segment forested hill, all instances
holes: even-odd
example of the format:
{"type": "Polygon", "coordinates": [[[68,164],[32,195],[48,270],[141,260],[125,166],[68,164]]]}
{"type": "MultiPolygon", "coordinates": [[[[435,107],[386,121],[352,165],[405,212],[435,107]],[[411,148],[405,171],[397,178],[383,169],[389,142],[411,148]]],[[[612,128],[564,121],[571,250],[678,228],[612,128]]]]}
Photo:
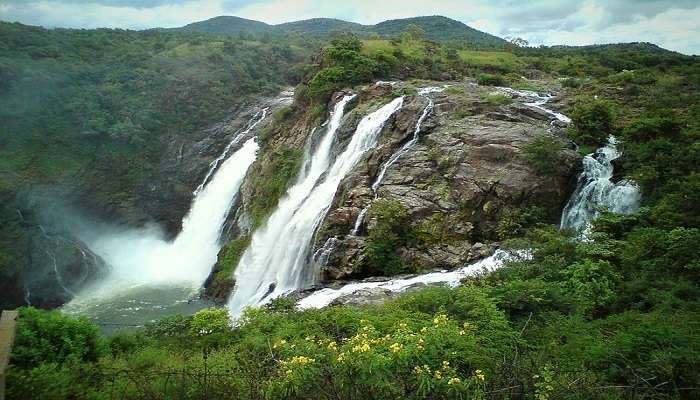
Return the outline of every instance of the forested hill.
{"type": "Polygon", "coordinates": [[[500,38],[480,31],[470,27],[461,22],[442,16],[427,16],[383,21],[375,25],[366,25],[330,18],[317,18],[274,25],[266,24],[262,22],[245,19],[233,16],[220,16],[208,20],[192,23],[176,29],[193,32],[222,33],[239,33],[243,32],[256,33],[297,33],[321,37],[330,35],[332,32],[349,31],[362,36],[368,36],[374,34],[387,37],[397,36],[406,31],[409,26],[417,26],[425,32],[425,38],[432,40],[456,40],[465,41],[471,44],[494,46],[503,45],[507,42],[500,38]]]}

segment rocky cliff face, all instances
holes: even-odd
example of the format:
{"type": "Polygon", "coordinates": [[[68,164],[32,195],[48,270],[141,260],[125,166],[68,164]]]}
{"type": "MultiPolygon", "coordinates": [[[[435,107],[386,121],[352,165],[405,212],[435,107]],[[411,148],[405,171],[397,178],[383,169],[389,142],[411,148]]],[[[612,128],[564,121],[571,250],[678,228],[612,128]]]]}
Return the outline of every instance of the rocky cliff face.
{"type": "MultiPolygon", "coordinates": [[[[454,84],[441,93],[430,94],[436,106],[421,127],[420,139],[414,148],[403,155],[387,171],[383,180],[374,193],[372,187],[382,166],[413,133],[414,124],[428,101],[420,96],[411,96],[392,124],[386,128],[384,143],[342,183],[317,242],[318,247],[332,237],[335,243],[322,270],[322,280],[341,279],[357,275],[360,270],[367,233],[376,221],[369,218],[362,221],[356,235],[350,234],[361,211],[381,199],[396,201],[405,207],[411,225],[428,235],[423,239],[396,250],[403,262],[421,269],[458,267],[475,258],[482,257],[486,248],[482,244],[498,240],[508,233],[499,231],[499,223],[512,212],[534,206],[544,208],[548,220],[555,221],[567,199],[577,172],[579,157],[562,131],[547,113],[524,105],[525,99],[501,96],[493,89],[467,84],[454,84]],[[546,175],[538,174],[525,154],[525,146],[539,136],[552,133],[568,142],[569,148],[561,153],[557,169],[546,175]]],[[[400,85],[392,87],[394,91],[402,89],[400,85]]]]}
{"type": "MultiPolygon", "coordinates": [[[[529,100],[468,82],[451,82],[442,92],[429,94],[435,106],[421,124],[420,137],[416,145],[390,166],[375,192],[372,187],[383,166],[413,135],[417,120],[427,105],[427,97],[417,94],[417,89],[437,84],[392,82],[356,88],[357,101],[347,107],[335,147],[337,153],[349,139],[362,116],[399,95],[406,95],[404,106],[385,126],[380,144],[342,182],[323,224],[316,235],[314,252],[321,269],[320,280],[325,282],[362,276],[365,250],[369,233],[378,222],[370,216],[362,220],[357,231],[352,233],[360,213],[377,202],[388,201],[400,204],[406,211],[406,221],[419,238],[399,245],[394,250],[402,262],[419,270],[434,268],[453,268],[490,253],[490,245],[509,233],[501,222],[520,210],[541,206],[547,220],[556,221],[573,186],[580,158],[558,122],[553,122],[551,114],[524,104],[529,100]],[[538,174],[526,155],[526,145],[541,135],[554,135],[566,143],[553,172],[538,174]]],[[[305,148],[313,138],[320,121],[311,116],[309,110],[297,109],[275,128],[263,146],[258,160],[250,169],[242,190],[241,206],[236,213],[230,243],[245,243],[254,228],[263,222],[255,214],[261,195],[259,176],[273,170],[284,153],[290,151],[298,153],[297,172],[305,148]]],[[[239,246],[231,253],[228,245],[223,249],[214,273],[231,272],[241,254],[245,246],[239,246]]],[[[211,298],[224,301],[234,282],[217,283],[211,278],[206,291],[211,298]]],[[[273,206],[283,193],[278,191],[273,206]]]]}

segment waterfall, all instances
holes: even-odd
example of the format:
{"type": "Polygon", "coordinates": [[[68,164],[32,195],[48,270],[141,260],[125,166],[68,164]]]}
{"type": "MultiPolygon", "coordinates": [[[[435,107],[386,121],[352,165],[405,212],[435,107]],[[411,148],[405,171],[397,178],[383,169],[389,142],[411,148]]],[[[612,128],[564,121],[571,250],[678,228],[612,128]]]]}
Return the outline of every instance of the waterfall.
{"type": "Polygon", "coordinates": [[[334,108],[324,137],[311,155],[311,161],[279,204],[264,226],[254,234],[249,247],[241,258],[235,274],[237,284],[229,303],[232,315],[237,317],[245,306],[259,304],[292,290],[311,284],[315,278],[316,271],[310,271],[309,251],[313,235],[328,211],[340,182],[360,160],[366,152],[377,145],[379,135],[385,123],[403,105],[403,97],[399,97],[362,119],[345,150],[331,164],[332,146],[346,104],[351,100],[353,96],[345,96],[334,108]]]}
{"type": "MultiPolygon", "coordinates": [[[[385,176],[387,171],[392,165],[396,163],[398,159],[412,149],[416,144],[420,138],[421,126],[424,121],[433,109],[435,103],[427,94],[440,92],[444,91],[445,87],[429,87],[418,90],[418,94],[427,100],[427,104],[418,119],[415,126],[412,138],[396,151],[382,167],[377,177],[371,187],[375,200],[377,197],[377,191],[385,176]]],[[[367,213],[369,209],[369,204],[360,211],[350,235],[355,236],[357,235],[367,213]]]]}
{"type": "Polygon", "coordinates": [[[583,170],[578,179],[577,186],[562,213],[561,222],[561,228],[581,229],[585,230],[590,223],[599,213],[601,207],[617,213],[632,213],[638,210],[641,196],[637,185],[633,182],[625,180],[615,183],[611,181],[613,170],[612,161],[622,156],[617,148],[617,140],[611,135],[606,145],[598,149],[595,153],[585,156],[583,160],[583,170]]]}
{"type": "Polygon", "coordinates": [[[222,153],[214,160],[210,163],[210,167],[202,182],[195,190],[192,194],[196,197],[208,182],[211,177],[217,169],[220,162],[226,158],[232,147],[236,145],[253,129],[265,118],[269,109],[266,107],[254,114],[246,129],[242,132],[234,136],[234,137],[227,145],[222,153]]]}
{"type": "Polygon", "coordinates": [[[256,158],[258,146],[254,138],[250,138],[236,151],[226,158],[233,145],[242,141],[256,125],[266,117],[266,108],[253,115],[246,128],[235,136],[218,159],[213,162],[202,186],[197,189],[189,211],[182,221],[182,230],[174,240],[168,241],[158,229],[148,228],[111,232],[82,238],[89,248],[109,265],[110,271],[101,282],[80,292],[77,297],[66,306],[68,310],[86,308],[95,302],[95,296],[101,299],[124,295],[137,288],[162,288],[169,287],[186,288],[192,292],[199,289],[215,263],[220,246],[219,240],[222,228],[249,167],[256,158]]]}

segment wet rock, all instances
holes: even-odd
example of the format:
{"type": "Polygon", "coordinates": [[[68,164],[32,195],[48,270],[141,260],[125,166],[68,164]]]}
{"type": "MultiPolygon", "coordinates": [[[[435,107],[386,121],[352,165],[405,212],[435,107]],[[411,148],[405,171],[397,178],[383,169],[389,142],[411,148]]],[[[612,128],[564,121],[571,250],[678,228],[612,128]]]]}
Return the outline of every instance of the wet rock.
{"type": "MultiPolygon", "coordinates": [[[[419,142],[390,167],[376,193],[369,190],[383,165],[411,136],[417,119],[426,103],[421,96],[410,96],[405,99],[404,107],[386,127],[380,145],[353,171],[343,180],[330,211],[320,231],[331,233],[340,241],[322,271],[322,280],[346,279],[357,274],[365,239],[348,236],[358,212],[378,199],[391,199],[399,202],[407,209],[412,229],[427,229],[434,234],[433,243],[416,243],[415,247],[397,249],[397,253],[404,263],[422,268],[453,268],[489,254],[494,248],[487,243],[497,240],[496,228],[504,210],[532,206],[542,207],[549,211],[548,219],[555,222],[572,188],[581,156],[569,147],[560,154],[561,161],[550,176],[541,176],[534,171],[525,154],[525,147],[530,141],[547,132],[565,139],[565,134],[546,112],[524,104],[529,99],[516,97],[510,105],[494,105],[482,100],[481,88],[465,84],[458,90],[433,94],[434,112],[423,122],[419,142]],[[464,118],[454,118],[454,111],[468,109],[473,114],[464,118]]],[[[372,230],[374,222],[367,219],[358,234],[362,236],[372,230]]],[[[317,239],[317,247],[329,237],[322,234],[317,239]]]]}

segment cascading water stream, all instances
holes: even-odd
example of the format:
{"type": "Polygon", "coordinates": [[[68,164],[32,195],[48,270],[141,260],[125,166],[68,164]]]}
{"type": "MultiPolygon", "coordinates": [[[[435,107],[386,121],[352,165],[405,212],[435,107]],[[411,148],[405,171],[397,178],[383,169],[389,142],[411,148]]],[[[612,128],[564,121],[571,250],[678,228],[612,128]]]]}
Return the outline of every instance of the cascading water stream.
{"type": "Polygon", "coordinates": [[[500,267],[506,262],[514,260],[526,260],[532,257],[530,250],[518,250],[514,251],[496,250],[492,255],[456,270],[426,273],[403,279],[395,279],[384,281],[360,282],[347,284],[337,289],[327,288],[316,291],[298,302],[297,307],[301,309],[320,308],[327,306],[340,297],[347,296],[362,290],[373,289],[379,289],[395,293],[400,293],[412,287],[427,285],[447,285],[453,287],[458,286],[462,279],[479,273],[490,272],[500,267]]]}
{"type": "Polygon", "coordinates": [[[567,124],[571,123],[571,119],[567,116],[543,106],[546,104],[554,97],[549,94],[541,94],[537,92],[526,90],[521,90],[505,87],[497,87],[498,91],[504,92],[517,97],[524,97],[534,100],[523,104],[541,110],[553,117],[557,120],[567,124]]]}
{"type": "MultiPolygon", "coordinates": [[[[392,165],[396,163],[398,159],[412,149],[416,144],[420,138],[421,127],[423,122],[432,111],[434,106],[434,102],[429,96],[430,93],[435,93],[444,91],[445,87],[429,87],[418,90],[418,94],[428,102],[418,119],[415,126],[412,138],[391,156],[383,166],[371,187],[375,200],[377,197],[377,191],[385,176],[387,171],[392,165]]],[[[361,210],[355,222],[353,229],[350,234],[353,236],[357,235],[367,213],[369,209],[369,205],[361,210]]],[[[326,253],[333,250],[326,249],[326,253]]],[[[324,244],[324,249],[328,243],[324,244]]]]}
{"type": "Polygon", "coordinates": [[[366,152],[377,145],[379,135],[385,123],[403,105],[403,97],[399,97],[362,119],[345,150],[330,165],[332,145],[346,104],[353,98],[347,95],[334,107],[325,135],[311,156],[311,160],[303,174],[288,191],[266,223],[264,227],[256,231],[236,270],[236,287],[229,303],[231,314],[237,317],[245,306],[260,304],[285,293],[312,284],[317,271],[311,270],[309,256],[310,246],[313,235],[327,213],[340,182],[360,160],[366,152]]]}
{"type": "Polygon", "coordinates": [[[236,134],[232,140],[227,145],[222,153],[214,160],[210,163],[210,167],[202,182],[195,190],[192,194],[196,197],[208,182],[211,177],[218,168],[220,162],[226,158],[232,147],[236,145],[253,129],[265,118],[269,109],[266,107],[256,113],[251,119],[252,123],[249,123],[247,128],[243,132],[236,134]]]}
{"type": "Polygon", "coordinates": [[[601,207],[617,213],[632,213],[638,210],[641,197],[638,187],[634,182],[622,180],[614,184],[611,180],[614,170],[612,162],[622,155],[617,148],[617,140],[611,135],[606,145],[595,152],[584,157],[583,162],[583,172],[579,175],[577,186],[562,213],[561,222],[561,229],[587,230],[590,223],[599,213],[601,207]]]}

